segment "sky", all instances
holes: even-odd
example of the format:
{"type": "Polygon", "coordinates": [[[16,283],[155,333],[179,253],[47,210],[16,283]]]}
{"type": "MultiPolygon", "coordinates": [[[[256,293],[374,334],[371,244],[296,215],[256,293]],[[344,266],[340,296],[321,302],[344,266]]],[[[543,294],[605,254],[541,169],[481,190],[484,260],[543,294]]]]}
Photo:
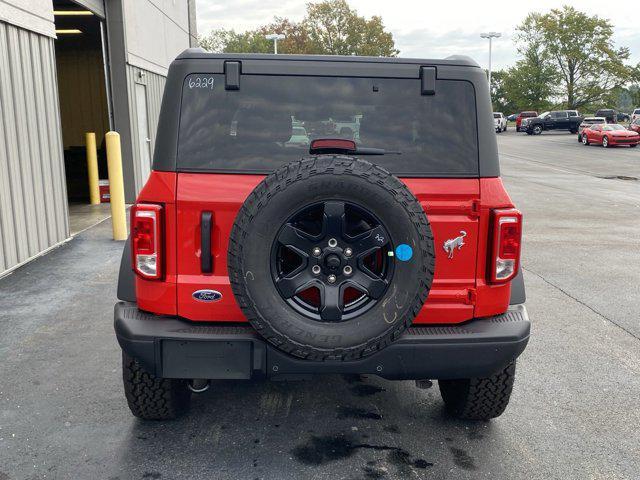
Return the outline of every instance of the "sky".
{"type": "MultiPolygon", "coordinates": [[[[488,31],[500,32],[502,37],[493,41],[492,65],[494,70],[512,66],[518,58],[513,38],[516,26],[532,11],[545,12],[564,4],[571,5],[591,15],[596,14],[610,20],[615,28],[614,40],[617,46],[628,46],[631,51],[631,63],[640,63],[640,30],[635,2],[624,2],[613,8],[602,8],[609,3],[601,0],[558,1],[540,0],[533,2],[512,0],[508,1],[465,0],[449,1],[413,0],[346,0],[361,15],[368,17],[375,15],[381,16],[386,29],[392,33],[401,57],[416,58],[442,58],[454,54],[463,54],[472,57],[483,67],[488,67],[488,40],[479,38],[480,33],[488,31]]],[[[307,2],[291,0],[197,0],[198,33],[205,34],[213,29],[222,28],[240,31],[255,28],[271,21],[275,15],[297,21],[304,17],[307,2]]]]}

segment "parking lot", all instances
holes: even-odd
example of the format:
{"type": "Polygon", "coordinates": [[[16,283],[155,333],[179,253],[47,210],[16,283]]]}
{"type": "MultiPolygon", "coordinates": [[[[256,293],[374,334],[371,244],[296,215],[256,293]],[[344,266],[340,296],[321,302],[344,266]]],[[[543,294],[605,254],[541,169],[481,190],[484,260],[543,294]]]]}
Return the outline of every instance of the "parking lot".
{"type": "Polygon", "coordinates": [[[534,326],[529,346],[519,361],[517,381],[510,406],[502,417],[487,423],[466,423],[446,418],[437,389],[417,390],[412,382],[391,382],[375,378],[335,376],[303,382],[227,382],[214,384],[209,391],[194,398],[191,413],[176,422],[144,423],[133,418],[126,407],[120,376],[120,350],[113,335],[112,312],[122,245],[109,240],[109,221],[83,232],[69,243],[0,280],[0,479],[48,478],[381,479],[407,478],[576,479],[633,479],[640,473],[640,322],[638,317],[640,298],[640,149],[580,146],[574,134],[548,133],[538,136],[517,135],[512,128],[498,136],[504,183],[525,217],[524,265],[528,309],[534,326]]]}

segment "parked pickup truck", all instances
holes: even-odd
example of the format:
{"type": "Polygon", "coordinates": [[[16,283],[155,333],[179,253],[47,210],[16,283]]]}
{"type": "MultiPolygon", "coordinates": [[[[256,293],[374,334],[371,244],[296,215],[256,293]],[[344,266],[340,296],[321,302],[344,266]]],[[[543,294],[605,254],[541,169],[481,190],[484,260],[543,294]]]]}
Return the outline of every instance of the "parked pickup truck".
{"type": "Polygon", "coordinates": [[[523,119],[521,125],[521,131],[525,131],[528,135],[540,135],[543,131],[556,130],[566,130],[573,134],[578,132],[582,119],[576,110],[561,110],[559,111],[553,111],[545,112],[536,117],[523,119]]]}

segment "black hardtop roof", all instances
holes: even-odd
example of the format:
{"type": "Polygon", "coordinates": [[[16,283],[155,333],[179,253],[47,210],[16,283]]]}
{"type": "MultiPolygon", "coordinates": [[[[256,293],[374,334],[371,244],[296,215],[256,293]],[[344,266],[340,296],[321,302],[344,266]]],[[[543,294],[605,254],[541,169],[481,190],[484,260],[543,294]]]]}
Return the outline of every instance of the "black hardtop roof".
{"type": "Polygon", "coordinates": [[[403,64],[428,65],[457,66],[472,67],[480,68],[479,64],[469,57],[462,55],[453,55],[443,59],[423,59],[392,57],[354,56],[328,55],[301,55],[279,54],[239,53],[226,53],[222,54],[210,53],[200,48],[191,48],[182,52],[175,60],[197,59],[228,60],[272,60],[334,62],[403,64]]]}

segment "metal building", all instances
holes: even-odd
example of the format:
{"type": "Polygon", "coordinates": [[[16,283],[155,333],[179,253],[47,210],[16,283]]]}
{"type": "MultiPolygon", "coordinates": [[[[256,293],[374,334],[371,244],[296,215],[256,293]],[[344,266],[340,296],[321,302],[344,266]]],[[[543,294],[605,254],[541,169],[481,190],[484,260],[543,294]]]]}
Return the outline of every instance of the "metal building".
{"type": "Polygon", "coordinates": [[[115,130],[121,134],[126,200],[131,203],[149,174],[161,99],[168,67],[175,55],[196,43],[195,0],[0,0],[0,276],[67,240],[70,235],[70,221],[76,206],[84,205],[88,197],[84,140],[84,132],[95,131],[99,150],[101,178],[107,178],[102,143],[105,132],[115,130]]]}

